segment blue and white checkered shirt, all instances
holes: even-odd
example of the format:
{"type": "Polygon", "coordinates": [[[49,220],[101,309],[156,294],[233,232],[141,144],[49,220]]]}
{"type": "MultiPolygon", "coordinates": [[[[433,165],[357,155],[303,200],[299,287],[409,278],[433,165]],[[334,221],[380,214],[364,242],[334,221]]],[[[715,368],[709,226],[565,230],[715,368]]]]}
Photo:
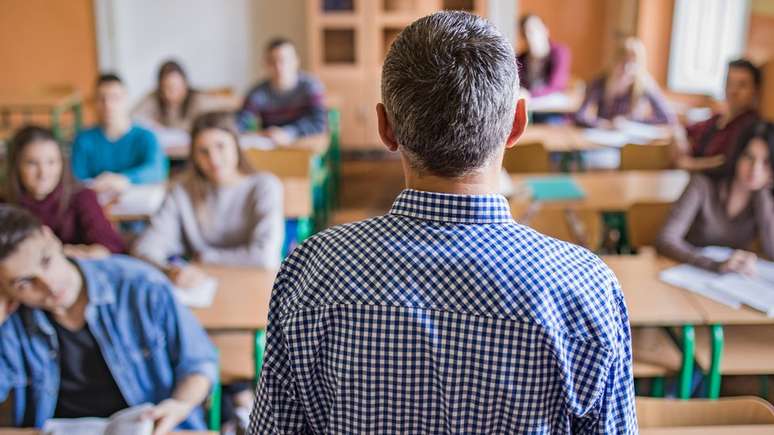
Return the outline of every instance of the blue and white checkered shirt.
{"type": "Polygon", "coordinates": [[[330,229],[314,236],[293,251],[278,274],[270,305],[266,357],[250,428],[252,434],[340,433],[398,433],[403,434],[458,433],[483,434],[636,433],[630,335],[626,306],[617,279],[598,257],[579,247],[547,237],[512,221],[507,201],[499,195],[465,196],[404,190],[387,215],[330,229]]]}

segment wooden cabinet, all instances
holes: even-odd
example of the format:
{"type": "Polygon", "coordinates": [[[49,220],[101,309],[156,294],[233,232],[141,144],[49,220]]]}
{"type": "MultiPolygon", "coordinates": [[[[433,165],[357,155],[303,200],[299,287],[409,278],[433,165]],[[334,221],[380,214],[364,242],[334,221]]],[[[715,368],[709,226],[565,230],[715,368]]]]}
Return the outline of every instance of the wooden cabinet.
{"type": "Polygon", "coordinates": [[[341,113],[341,144],[345,150],[364,150],[381,149],[377,131],[375,106],[380,100],[380,79],[382,63],[391,43],[403,28],[418,18],[442,9],[468,10],[483,16],[486,12],[486,0],[307,0],[307,23],[309,30],[310,68],[324,83],[328,94],[336,96],[341,113]]]}

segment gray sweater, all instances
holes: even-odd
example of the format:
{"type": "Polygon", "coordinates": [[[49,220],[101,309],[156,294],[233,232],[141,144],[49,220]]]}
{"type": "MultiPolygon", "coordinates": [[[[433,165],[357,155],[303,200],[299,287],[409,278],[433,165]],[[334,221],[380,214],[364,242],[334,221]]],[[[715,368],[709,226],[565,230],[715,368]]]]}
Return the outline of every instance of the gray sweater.
{"type": "Polygon", "coordinates": [[[266,173],[258,173],[249,176],[236,185],[224,187],[214,187],[209,191],[199,207],[194,206],[190,192],[184,182],[175,183],[170,189],[161,207],[151,220],[149,227],[135,244],[134,254],[149,261],[162,268],[167,266],[169,256],[180,255],[191,256],[204,263],[228,265],[238,265],[275,268],[280,264],[284,230],[283,191],[281,182],[273,175],[266,173]]]}
{"type": "Polygon", "coordinates": [[[754,242],[758,242],[764,256],[774,260],[774,202],[770,189],[763,189],[753,193],[746,208],[736,216],[728,217],[725,202],[720,196],[720,183],[702,175],[693,175],[681,197],[673,208],[656,242],[656,247],[661,254],[682,262],[717,272],[722,264],[698,253],[701,247],[714,245],[749,250],[754,242]]]}

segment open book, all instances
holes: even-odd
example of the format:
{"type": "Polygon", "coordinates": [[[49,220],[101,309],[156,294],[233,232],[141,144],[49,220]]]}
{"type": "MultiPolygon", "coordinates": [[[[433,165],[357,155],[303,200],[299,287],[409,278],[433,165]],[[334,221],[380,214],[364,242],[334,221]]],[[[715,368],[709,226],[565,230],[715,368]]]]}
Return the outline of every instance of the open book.
{"type": "MultiPolygon", "coordinates": [[[[708,271],[689,265],[680,265],[663,271],[660,276],[664,282],[689,290],[734,308],[738,308],[742,305],[746,305],[764,313],[770,317],[774,316],[774,262],[758,260],[757,265],[757,276],[750,277],[735,273],[720,274],[708,271]]],[[[732,249],[721,247],[706,247],[700,252],[704,255],[717,261],[724,261],[732,254],[732,249]]]]}
{"type": "Polygon", "coordinates": [[[670,131],[667,127],[651,125],[627,120],[617,120],[615,124],[615,129],[611,130],[596,128],[592,128],[584,130],[583,135],[589,141],[596,144],[609,147],[620,148],[627,144],[636,144],[645,145],[657,140],[666,139],[670,138],[670,131]]]}
{"type": "Polygon", "coordinates": [[[55,419],[50,419],[45,422],[42,431],[42,435],[70,435],[74,434],[83,435],[151,435],[153,430],[153,421],[140,418],[143,414],[152,408],[152,404],[142,404],[117,412],[107,419],[99,418],[55,419]]]}

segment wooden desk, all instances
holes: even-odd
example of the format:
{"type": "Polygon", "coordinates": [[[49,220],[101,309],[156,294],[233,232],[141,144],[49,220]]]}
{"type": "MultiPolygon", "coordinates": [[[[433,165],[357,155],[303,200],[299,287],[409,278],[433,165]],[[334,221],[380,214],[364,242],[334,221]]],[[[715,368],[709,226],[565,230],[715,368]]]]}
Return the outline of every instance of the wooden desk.
{"type": "MultiPolygon", "coordinates": [[[[585,193],[585,197],[579,200],[565,201],[547,201],[542,203],[545,208],[571,208],[593,210],[601,212],[623,212],[636,202],[652,202],[673,203],[678,199],[684,190],[689,180],[689,173],[681,170],[666,170],[664,171],[617,171],[574,173],[569,175],[585,193]]],[[[529,178],[544,176],[554,176],[558,174],[530,174],[528,175],[512,175],[512,182],[516,190],[523,189],[525,195],[518,195],[511,199],[512,208],[519,210],[523,209],[525,203],[533,202],[527,193],[525,181],[529,178]]]]}
{"type": "Polygon", "coordinates": [[[202,269],[208,274],[216,278],[219,282],[218,289],[212,305],[206,308],[195,308],[191,310],[206,330],[255,330],[264,329],[268,322],[268,311],[270,298],[276,271],[252,268],[205,265],[201,265],[202,269]]]}
{"type": "Polygon", "coordinates": [[[0,125],[6,129],[10,129],[11,113],[18,112],[25,116],[32,112],[45,112],[50,115],[52,132],[58,139],[63,140],[62,133],[61,115],[66,111],[71,110],[73,114],[73,131],[79,130],[82,124],[82,99],[80,94],[77,90],[69,89],[54,89],[50,90],[40,90],[23,92],[15,91],[6,91],[0,92],[0,125]]]}
{"type": "Polygon", "coordinates": [[[623,291],[629,312],[631,326],[676,326],[688,324],[703,324],[703,316],[691,299],[691,294],[684,290],[664,283],[659,278],[659,272],[670,265],[667,260],[657,257],[653,250],[644,250],[642,254],[627,256],[604,256],[603,259],[617,276],[623,291]]]}
{"type": "Polygon", "coordinates": [[[657,428],[644,428],[639,430],[641,435],[769,435],[774,434],[774,425],[737,425],[733,426],[713,426],[691,427],[657,428]]]}
{"type": "MultiPolygon", "coordinates": [[[[326,152],[330,144],[330,136],[327,132],[314,135],[306,136],[302,137],[290,144],[282,146],[269,150],[265,150],[255,149],[255,151],[270,153],[277,151],[281,152],[289,150],[307,151],[316,154],[322,154],[326,152]]],[[[188,158],[190,145],[184,144],[162,144],[166,155],[173,160],[185,160],[188,158]]],[[[253,151],[248,148],[244,151],[253,151]]]]}
{"type": "Polygon", "coordinates": [[[519,140],[518,144],[542,143],[544,147],[548,152],[555,153],[563,153],[598,149],[599,145],[593,143],[587,140],[583,135],[583,129],[570,125],[559,125],[537,124],[527,126],[526,130],[519,140]]]}

